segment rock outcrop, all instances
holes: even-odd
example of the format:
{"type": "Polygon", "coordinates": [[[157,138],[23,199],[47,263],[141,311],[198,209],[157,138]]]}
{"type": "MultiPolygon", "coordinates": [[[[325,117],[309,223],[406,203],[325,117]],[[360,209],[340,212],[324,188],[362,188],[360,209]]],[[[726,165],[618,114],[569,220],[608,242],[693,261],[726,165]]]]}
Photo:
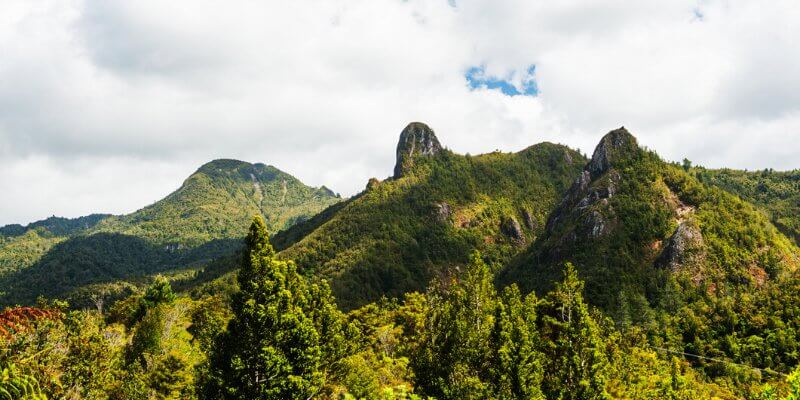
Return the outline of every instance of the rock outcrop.
{"type": "Polygon", "coordinates": [[[508,237],[517,244],[525,244],[525,236],[518,221],[513,217],[506,217],[502,222],[500,228],[504,235],[508,237]]]}
{"type": "Polygon", "coordinates": [[[702,234],[698,226],[690,220],[680,223],[664,248],[660,256],[656,262],[657,266],[675,271],[679,270],[686,266],[695,262],[704,255],[704,243],[702,234]]]}
{"type": "Polygon", "coordinates": [[[415,157],[424,156],[433,156],[441,152],[442,148],[433,130],[425,124],[420,122],[411,122],[401,133],[396,152],[396,164],[394,170],[394,179],[398,179],[402,177],[407,170],[413,165],[413,161],[415,157]]]}
{"type": "Polygon", "coordinates": [[[449,220],[452,213],[452,210],[449,204],[445,202],[435,203],[432,206],[433,211],[432,212],[434,218],[437,222],[442,223],[446,222],[449,220]]]}
{"type": "Polygon", "coordinates": [[[531,213],[528,209],[523,209],[522,211],[523,221],[525,225],[530,231],[534,231],[537,229],[538,225],[536,221],[531,213]]]}

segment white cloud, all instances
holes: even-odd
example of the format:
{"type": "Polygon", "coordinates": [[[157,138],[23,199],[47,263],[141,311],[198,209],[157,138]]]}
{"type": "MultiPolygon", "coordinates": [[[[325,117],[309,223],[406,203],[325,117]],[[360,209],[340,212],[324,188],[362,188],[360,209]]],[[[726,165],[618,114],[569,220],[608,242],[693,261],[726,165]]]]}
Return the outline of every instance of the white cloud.
{"type": "Polygon", "coordinates": [[[365,0],[234,2],[196,1],[7,0],[0,4],[0,185],[0,224],[29,221],[53,214],[75,216],[92,212],[130,212],[167,194],[201,163],[220,156],[272,164],[313,185],[326,185],[347,195],[361,190],[369,176],[384,177],[391,173],[397,136],[409,120],[428,121],[445,145],[459,152],[513,151],[544,140],[565,143],[590,153],[602,133],[625,124],[642,142],[671,160],[685,157],[709,166],[798,168],[800,148],[791,145],[800,138],[800,52],[798,46],[800,12],[792,2],[652,1],[531,2],[526,0],[481,1],[365,0]],[[495,90],[469,90],[463,75],[469,67],[484,65],[486,74],[512,79],[519,86],[529,65],[535,64],[539,97],[506,96],[495,90]]]}

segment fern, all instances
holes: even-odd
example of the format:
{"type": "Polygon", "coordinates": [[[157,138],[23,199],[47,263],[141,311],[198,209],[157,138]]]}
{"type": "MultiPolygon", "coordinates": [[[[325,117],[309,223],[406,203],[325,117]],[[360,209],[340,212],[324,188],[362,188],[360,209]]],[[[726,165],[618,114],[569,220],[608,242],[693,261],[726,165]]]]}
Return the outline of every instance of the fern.
{"type": "Polygon", "coordinates": [[[38,382],[34,377],[20,374],[12,363],[3,367],[0,377],[0,399],[5,400],[45,400],[48,398],[42,392],[38,382]]]}

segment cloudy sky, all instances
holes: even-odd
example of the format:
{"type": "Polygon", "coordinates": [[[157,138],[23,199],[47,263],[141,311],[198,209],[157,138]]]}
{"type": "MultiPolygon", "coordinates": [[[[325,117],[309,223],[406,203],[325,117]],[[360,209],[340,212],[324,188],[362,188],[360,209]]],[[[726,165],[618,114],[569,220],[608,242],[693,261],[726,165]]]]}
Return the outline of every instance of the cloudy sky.
{"type": "Polygon", "coordinates": [[[645,145],[671,160],[689,159],[710,167],[800,169],[800,9],[795,1],[654,1],[406,0],[213,1],[1,0],[0,5],[0,224],[25,223],[55,214],[72,217],[95,212],[126,213],[156,201],[172,191],[201,164],[217,157],[269,163],[315,186],[324,184],[347,196],[362,189],[368,178],[390,176],[398,134],[409,121],[426,121],[445,145],[458,152],[516,151],[540,141],[561,142],[589,153],[603,133],[624,124],[645,145]]]}

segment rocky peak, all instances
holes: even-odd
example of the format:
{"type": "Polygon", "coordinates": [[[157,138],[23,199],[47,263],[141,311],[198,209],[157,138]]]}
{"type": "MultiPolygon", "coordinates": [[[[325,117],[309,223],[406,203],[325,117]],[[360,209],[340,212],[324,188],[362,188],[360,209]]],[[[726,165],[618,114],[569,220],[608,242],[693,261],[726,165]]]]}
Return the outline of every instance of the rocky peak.
{"type": "Polygon", "coordinates": [[[587,170],[595,177],[607,171],[614,162],[627,155],[634,154],[639,150],[638,143],[635,137],[628,132],[624,127],[608,132],[601,140],[594,151],[591,161],[587,166],[587,170]]]}
{"type": "Polygon", "coordinates": [[[406,170],[412,165],[414,156],[432,156],[437,154],[443,149],[433,130],[425,124],[420,122],[412,122],[401,133],[396,153],[397,157],[394,172],[394,179],[401,178],[406,170]]]}

